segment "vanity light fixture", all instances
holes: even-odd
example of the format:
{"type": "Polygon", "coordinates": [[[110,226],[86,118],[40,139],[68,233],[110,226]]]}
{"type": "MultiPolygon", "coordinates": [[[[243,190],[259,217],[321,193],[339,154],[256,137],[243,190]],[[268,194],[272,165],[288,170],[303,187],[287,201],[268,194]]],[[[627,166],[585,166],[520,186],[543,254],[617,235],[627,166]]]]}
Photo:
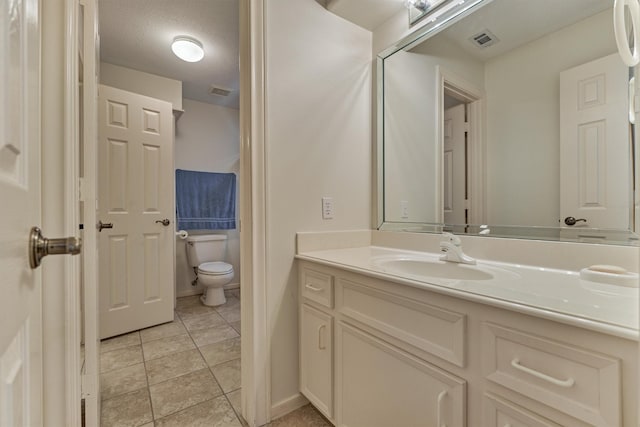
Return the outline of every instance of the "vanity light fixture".
{"type": "Polygon", "coordinates": [[[187,62],[197,62],[203,59],[204,55],[203,45],[197,40],[191,37],[185,36],[179,36],[174,38],[171,48],[174,54],[179,58],[187,62]]]}
{"type": "Polygon", "coordinates": [[[410,9],[413,8],[417,9],[421,12],[426,12],[430,7],[430,3],[426,0],[405,0],[405,6],[410,9]]]}

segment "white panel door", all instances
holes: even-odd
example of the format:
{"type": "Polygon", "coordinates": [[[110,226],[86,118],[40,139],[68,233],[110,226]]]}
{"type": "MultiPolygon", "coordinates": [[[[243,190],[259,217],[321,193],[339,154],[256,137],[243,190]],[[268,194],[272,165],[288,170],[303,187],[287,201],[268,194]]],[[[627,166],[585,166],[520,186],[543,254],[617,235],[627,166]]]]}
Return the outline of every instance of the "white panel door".
{"type": "Polygon", "coordinates": [[[630,203],[631,199],[630,176],[630,138],[628,116],[628,70],[617,53],[565,71],[560,74],[560,122],[561,126],[560,169],[560,225],[565,226],[564,219],[570,217],[587,220],[577,224],[597,228],[628,229],[630,224],[630,203]]]}
{"type": "Polygon", "coordinates": [[[443,135],[444,139],[443,178],[443,200],[444,220],[446,224],[466,224],[466,163],[466,152],[465,147],[466,143],[465,130],[465,105],[461,104],[444,111],[444,130],[443,135]]]}
{"type": "Polygon", "coordinates": [[[173,320],[174,294],[174,223],[175,210],[173,152],[174,130],[171,103],[101,85],[99,89],[99,220],[114,226],[109,229],[103,229],[99,234],[100,337],[105,338],[173,320]],[[161,224],[163,219],[169,219],[169,225],[161,224]]]}
{"type": "Polygon", "coordinates": [[[2,280],[0,343],[0,426],[42,426],[42,382],[41,269],[30,269],[27,245],[30,228],[41,222],[40,153],[40,48],[39,2],[35,0],[0,1],[0,198],[2,202],[0,228],[0,273],[2,280]]]}

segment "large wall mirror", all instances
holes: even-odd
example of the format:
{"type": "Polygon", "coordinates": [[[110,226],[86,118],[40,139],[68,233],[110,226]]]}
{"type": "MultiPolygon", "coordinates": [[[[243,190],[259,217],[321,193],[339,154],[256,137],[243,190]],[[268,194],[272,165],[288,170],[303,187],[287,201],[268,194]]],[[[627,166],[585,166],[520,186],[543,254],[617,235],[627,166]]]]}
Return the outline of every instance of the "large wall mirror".
{"type": "Polygon", "coordinates": [[[636,155],[634,126],[630,122],[630,78],[634,75],[618,55],[613,26],[613,0],[482,0],[458,4],[458,9],[378,57],[378,113],[380,228],[417,231],[451,231],[460,233],[637,245],[634,159],[636,155]]]}

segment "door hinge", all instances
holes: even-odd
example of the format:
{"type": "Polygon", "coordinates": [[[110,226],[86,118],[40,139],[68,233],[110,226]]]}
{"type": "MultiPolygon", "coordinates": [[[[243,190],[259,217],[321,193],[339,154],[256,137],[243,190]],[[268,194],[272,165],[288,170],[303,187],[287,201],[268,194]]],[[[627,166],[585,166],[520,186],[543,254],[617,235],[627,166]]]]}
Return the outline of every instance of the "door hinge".
{"type": "Polygon", "coordinates": [[[464,130],[465,132],[469,132],[470,130],[470,124],[469,122],[465,122],[464,125],[464,130]]]}
{"type": "Polygon", "coordinates": [[[468,199],[467,198],[464,202],[464,208],[466,209],[470,209],[470,200],[468,199]]]}

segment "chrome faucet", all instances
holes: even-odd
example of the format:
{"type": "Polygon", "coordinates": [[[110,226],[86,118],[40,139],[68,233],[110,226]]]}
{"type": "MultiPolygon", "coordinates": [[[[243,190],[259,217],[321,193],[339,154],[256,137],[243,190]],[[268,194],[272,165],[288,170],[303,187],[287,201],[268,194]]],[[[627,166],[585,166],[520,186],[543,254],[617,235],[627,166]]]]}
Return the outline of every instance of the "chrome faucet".
{"type": "Polygon", "coordinates": [[[477,260],[464,254],[461,247],[461,241],[459,237],[444,231],[443,236],[446,240],[440,242],[440,250],[444,253],[439,260],[446,261],[467,264],[475,265],[477,260]]]}

